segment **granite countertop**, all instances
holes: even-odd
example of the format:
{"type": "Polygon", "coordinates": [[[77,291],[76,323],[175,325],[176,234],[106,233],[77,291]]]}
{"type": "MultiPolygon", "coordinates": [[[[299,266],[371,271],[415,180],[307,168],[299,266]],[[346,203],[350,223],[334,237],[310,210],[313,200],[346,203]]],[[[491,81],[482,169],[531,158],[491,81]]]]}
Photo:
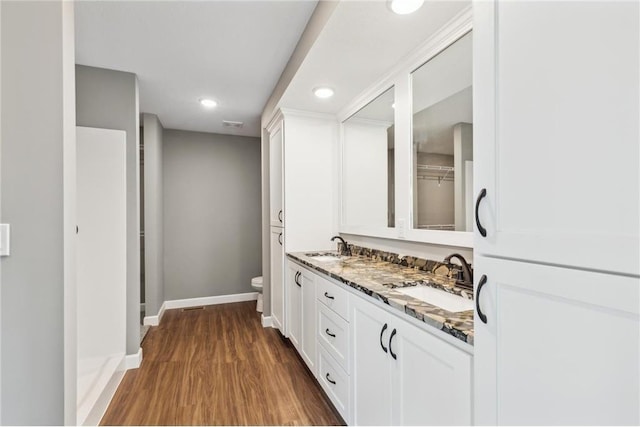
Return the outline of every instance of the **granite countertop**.
{"type": "Polygon", "coordinates": [[[473,346],[473,310],[453,313],[396,291],[397,288],[421,285],[431,286],[473,300],[473,292],[457,287],[454,279],[438,274],[366,256],[357,256],[339,257],[336,252],[322,251],[321,254],[331,253],[336,256],[335,260],[319,261],[306,255],[312,252],[298,253],[287,253],[288,257],[310,268],[333,278],[348,286],[379,300],[384,303],[473,346]]]}

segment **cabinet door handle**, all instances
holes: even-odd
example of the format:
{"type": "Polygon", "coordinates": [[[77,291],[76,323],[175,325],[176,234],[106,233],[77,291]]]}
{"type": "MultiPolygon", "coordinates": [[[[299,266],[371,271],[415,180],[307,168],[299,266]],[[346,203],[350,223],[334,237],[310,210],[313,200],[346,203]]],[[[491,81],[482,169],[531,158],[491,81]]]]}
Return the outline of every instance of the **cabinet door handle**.
{"type": "Polygon", "coordinates": [[[278,241],[281,246],[282,246],[282,233],[280,233],[278,237],[278,241]]]}
{"type": "Polygon", "coordinates": [[[336,335],[330,332],[331,331],[327,328],[325,331],[326,334],[331,337],[336,337],[336,335]]]}
{"type": "Polygon", "coordinates": [[[487,280],[487,276],[486,275],[482,275],[478,283],[475,300],[476,304],[476,309],[478,316],[483,323],[487,324],[487,316],[483,313],[482,312],[480,308],[479,301],[480,294],[482,287],[486,284],[487,280]]]}
{"type": "Polygon", "coordinates": [[[477,198],[475,206],[475,219],[478,230],[483,237],[486,237],[487,233],[485,228],[482,225],[479,218],[479,207],[481,200],[485,197],[487,193],[485,188],[483,188],[480,192],[477,198]]]}
{"type": "Polygon", "coordinates": [[[389,352],[395,361],[396,358],[397,360],[397,355],[393,352],[392,347],[392,341],[397,332],[395,328],[394,328],[390,336],[389,343],[389,352]]]}
{"type": "Polygon", "coordinates": [[[335,386],[336,382],[331,379],[328,372],[327,374],[326,372],[326,376],[325,376],[327,380],[328,381],[332,384],[334,384],[335,386]]]}
{"type": "Polygon", "coordinates": [[[278,219],[281,224],[283,222],[282,215],[283,211],[281,210],[279,210],[278,215],[278,219]]]}
{"type": "Polygon", "coordinates": [[[325,291],[324,296],[327,298],[332,300],[336,298],[335,297],[330,295],[326,292],[325,291]]]}
{"type": "Polygon", "coordinates": [[[380,344],[384,352],[387,353],[388,351],[388,349],[384,346],[383,341],[383,336],[384,332],[387,328],[388,327],[387,323],[385,323],[381,330],[380,337],[380,344]]]}
{"type": "Polygon", "coordinates": [[[301,282],[300,284],[298,280],[301,274],[301,272],[297,272],[294,279],[295,283],[300,287],[301,287],[301,282]]]}

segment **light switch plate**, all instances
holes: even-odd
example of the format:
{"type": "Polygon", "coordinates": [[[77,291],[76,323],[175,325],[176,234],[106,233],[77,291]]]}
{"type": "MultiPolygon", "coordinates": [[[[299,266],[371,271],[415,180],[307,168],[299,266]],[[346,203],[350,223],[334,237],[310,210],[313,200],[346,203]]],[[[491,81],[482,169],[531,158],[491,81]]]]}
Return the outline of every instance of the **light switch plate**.
{"type": "Polygon", "coordinates": [[[0,256],[10,256],[10,224],[0,224],[0,256]]]}

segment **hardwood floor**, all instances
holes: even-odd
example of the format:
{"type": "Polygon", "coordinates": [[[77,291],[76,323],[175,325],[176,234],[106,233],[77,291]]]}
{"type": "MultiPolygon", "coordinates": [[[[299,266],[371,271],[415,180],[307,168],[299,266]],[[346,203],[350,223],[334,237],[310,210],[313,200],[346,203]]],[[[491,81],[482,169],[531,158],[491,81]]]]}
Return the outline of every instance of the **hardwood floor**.
{"type": "Polygon", "coordinates": [[[343,421],[335,411],[294,349],[275,329],[261,327],[259,314],[255,310],[255,301],[211,306],[193,310],[169,310],[165,313],[160,326],[152,328],[143,342],[143,361],[140,368],[127,372],[102,420],[100,425],[343,425],[343,421]]]}

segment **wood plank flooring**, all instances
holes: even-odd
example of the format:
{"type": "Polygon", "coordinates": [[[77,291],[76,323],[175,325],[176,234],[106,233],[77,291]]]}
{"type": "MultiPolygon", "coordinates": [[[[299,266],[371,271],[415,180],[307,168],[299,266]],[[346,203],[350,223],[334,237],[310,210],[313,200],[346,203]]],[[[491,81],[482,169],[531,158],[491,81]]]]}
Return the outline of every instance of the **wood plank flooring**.
{"type": "Polygon", "coordinates": [[[247,302],[210,306],[194,310],[169,310],[165,313],[160,326],[152,328],[143,342],[143,361],[140,368],[127,372],[102,420],[100,425],[343,425],[343,421],[329,402],[295,350],[275,329],[261,327],[259,314],[255,310],[255,302],[247,302]]]}

